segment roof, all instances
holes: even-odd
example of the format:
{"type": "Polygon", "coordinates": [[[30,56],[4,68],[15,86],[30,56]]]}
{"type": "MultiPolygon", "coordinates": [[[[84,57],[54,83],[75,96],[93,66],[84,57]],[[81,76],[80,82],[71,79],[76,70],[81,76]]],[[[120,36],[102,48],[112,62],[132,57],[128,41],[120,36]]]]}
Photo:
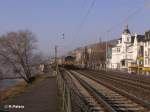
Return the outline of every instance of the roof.
{"type": "MultiPolygon", "coordinates": [[[[137,42],[144,42],[145,36],[143,35],[137,35],[136,39],[137,37],[137,42]]],[[[134,43],[135,36],[131,36],[131,43],[134,43]]]]}
{"type": "Polygon", "coordinates": [[[145,38],[145,36],[143,35],[137,35],[137,41],[140,42],[144,42],[145,38]]]}
{"type": "Polygon", "coordinates": [[[126,25],[124,30],[123,33],[124,34],[130,34],[130,30],[128,29],[128,25],[126,25]]]}
{"type": "Polygon", "coordinates": [[[145,36],[144,41],[150,41],[150,30],[146,32],[145,31],[145,36]]]}

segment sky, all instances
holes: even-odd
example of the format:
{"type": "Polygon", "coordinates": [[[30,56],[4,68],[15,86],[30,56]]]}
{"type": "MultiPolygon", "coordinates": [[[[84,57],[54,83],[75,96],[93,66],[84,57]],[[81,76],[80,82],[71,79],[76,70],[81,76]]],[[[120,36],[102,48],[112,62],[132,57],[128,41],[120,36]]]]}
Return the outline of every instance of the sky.
{"type": "Polygon", "coordinates": [[[99,41],[100,37],[102,41],[109,40],[120,37],[125,25],[128,24],[130,31],[134,33],[142,34],[146,31],[150,29],[150,0],[95,0],[94,4],[90,9],[93,0],[0,0],[0,35],[4,34],[7,32],[12,31],[25,30],[27,29],[32,31],[35,35],[38,41],[38,47],[45,55],[54,56],[54,46],[57,45],[58,47],[59,55],[62,55],[75,48],[89,44],[94,43],[99,41]],[[64,34],[64,38],[63,40],[62,34],[64,34]],[[110,31],[109,33],[106,31],[110,31]]]}

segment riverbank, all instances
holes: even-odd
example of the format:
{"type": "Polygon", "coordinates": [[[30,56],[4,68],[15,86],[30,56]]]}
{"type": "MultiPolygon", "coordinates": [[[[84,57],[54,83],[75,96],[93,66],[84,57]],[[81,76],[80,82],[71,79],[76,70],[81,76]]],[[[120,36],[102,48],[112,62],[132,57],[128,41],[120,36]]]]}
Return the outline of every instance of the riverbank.
{"type": "Polygon", "coordinates": [[[33,86],[27,87],[27,89],[21,94],[10,100],[8,100],[4,103],[3,104],[3,108],[4,106],[5,105],[20,105],[24,107],[25,108],[7,108],[6,110],[13,112],[59,112],[60,110],[59,97],[58,90],[57,86],[56,77],[44,77],[33,84],[33,86]]]}
{"type": "Polygon", "coordinates": [[[28,85],[24,80],[20,81],[17,83],[11,86],[7,86],[9,87],[3,89],[0,91],[1,93],[1,102],[6,102],[8,100],[12,99],[17,96],[25,92],[30,86],[35,86],[33,85],[43,79],[45,78],[41,75],[38,75],[36,78],[36,79],[33,83],[32,85],[28,85]]]}
{"type": "Polygon", "coordinates": [[[8,88],[13,87],[13,86],[18,84],[22,82],[23,81],[25,80],[21,79],[0,79],[0,91],[3,91],[7,89],[8,88]]]}

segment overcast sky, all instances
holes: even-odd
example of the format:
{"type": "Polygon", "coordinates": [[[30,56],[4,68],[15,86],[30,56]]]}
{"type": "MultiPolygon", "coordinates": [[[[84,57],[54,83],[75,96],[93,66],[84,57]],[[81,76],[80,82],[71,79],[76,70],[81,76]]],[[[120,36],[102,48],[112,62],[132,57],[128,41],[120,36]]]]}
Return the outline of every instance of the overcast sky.
{"type": "Polygon", "coordinates": [[[142,35],[145,31],[150,29],[150,0],[96,0],[92,8],[90,8],[93,0],[0,0],[0,33],[1,35],[9,31],[14,31],[28,29],[35,33],[39,42],[39,49],[44,53],[48,55],[54,55],[54,45],[58,45],[59,50],[59,54],[62,54],[74,48],[98,41],[100,37],[105,41],[108,35],[109,39],[119,38],[125,25],[128,24],[131,32],[135,32],[142,35]],[[111,32],[109,34],[103,33],[112,28],[111,32]],[[62,36],[63,32],[65,34],[63,40],[62,36]],[[89,9],[90,10],[87,17],[86,15],[89,9]],[[129,17],[125,22],[124,19],[128,17],[129,17]],[[84,23],[81,25],[79,24],[84,23]]]}

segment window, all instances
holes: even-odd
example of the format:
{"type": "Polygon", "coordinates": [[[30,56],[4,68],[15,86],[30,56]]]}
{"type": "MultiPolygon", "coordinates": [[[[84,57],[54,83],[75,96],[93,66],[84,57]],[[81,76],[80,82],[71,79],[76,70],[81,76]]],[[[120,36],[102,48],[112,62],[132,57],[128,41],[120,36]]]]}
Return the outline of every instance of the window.
{"type": "Polygon", "coordinates": [[[147,59],[145,59],[145,65],[147,65],[147,59]]]}
{"type": "Polygon", "coordinates": [[[147,47],[148,46],[148,42],[145,42],[145,47],[147,47]]]}
{"type": "Polygon", "coordinates": [[[149,47],[150,45],[150,40],[148,43],[149,47]]]}
{"type": "Polygon", "coordinates": [[[145,51],[145,56],[147,56],[147,51],[145,51]]]}
{"type": "Polygon", "coordinates": [[[142,65],[143,63],[143,61],[139,61],[139,65],[142,65]]]}
{"type": "Polygon", "coordinates": [[[117,52],[120,52],[120,48],[117,48],[117,52]]]}
{"type": "Polygon", "coordinates": [[[143,56],[143,50],[144,50],[143,46],[140,46],[139,50],[138,54],[139,52],[139,56],[143,56]]]}
{"type": "Polygon", "coordinates": [[[148,50],[148,57],[150,57],[150,47],[148,50]]]}
{"type": "Polygon", "coordinates": [[[129,42],[129,38],[127,38],[127,42],[129,42]]]}
{"type": "Polygon", "coordinates": [[[150,65],[150,59],[148,59],[148,65],[150,65]]]}
{"type": "Polygon", "coordinates": [[[122,66],[125,66],[125,60],[122,60],[121,62],[122,66]]]}

